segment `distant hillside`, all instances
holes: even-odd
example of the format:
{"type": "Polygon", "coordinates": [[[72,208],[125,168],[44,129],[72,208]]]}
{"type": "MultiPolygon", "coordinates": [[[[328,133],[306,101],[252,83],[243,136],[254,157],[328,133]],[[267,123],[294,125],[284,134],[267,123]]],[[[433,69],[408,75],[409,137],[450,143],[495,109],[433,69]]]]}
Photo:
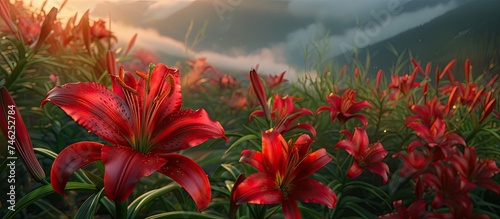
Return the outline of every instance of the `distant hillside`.
{"type": "MultiPolygon", "coordinates": [[[[388,39],[370,46],[367,48],[370,52],[371,56],[371,63],[376,64],[376,66],[385,70],[395,63],[396,59],[395,55],[386,48],[391,43],[399,52],[408,49],[424,66],[426,62],[431,61],[434,67],[439,66],[443,67],[452,59],[457,58],[457,67],[460,68],[458,72],[462,73],[463,62],[467,57],[470,58],[473,66],[473,72],[476,74],[486,71],[492,74],[500,74],[500,1],[492,0],[477,0],[472,1],[445,14],[425,24],[407,31],[388,39]]],[[[346,59],[340,56],[335,59],[341,62],[346,59]]],[[[456,75],[460,77],[463,75],[456,75]]]]}

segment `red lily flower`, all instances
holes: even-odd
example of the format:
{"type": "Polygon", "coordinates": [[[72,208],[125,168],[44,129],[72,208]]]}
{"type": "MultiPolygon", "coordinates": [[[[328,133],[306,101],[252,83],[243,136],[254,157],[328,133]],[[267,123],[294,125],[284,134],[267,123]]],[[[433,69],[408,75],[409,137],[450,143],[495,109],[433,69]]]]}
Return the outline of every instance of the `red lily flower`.
{"type": "MultiPolygon", "coordinates": [[[[14,150],[15,149],[10,147],[13,146],[26,165],[28,170],[35,180],[39,181],[39,182],[44,180],[46,176],[44,171],[37,159],[34,152],[32,143],[29,134],[18,109],[8,90],[3,85],[0,89],[0,104],[2,111],[0,114],[0,129],[5,137],[8,141],[8,149],[6,145],[5,148],[9,150],[14,150]]],[[[11,153],[12,157],[17,157],[11,153]]]]}
{"type": "Polygon", "coordinates": [[[106,27],[106,22],[101,19],[100,19],[96,21],[95,20],[92,26],[90,28],[90,32],[93,39],[98,40],[105,38],[113,38],[116,42],[117,40],[116,36],[112,35],[111,31],[109,31],[106,27]]]}
{"type": "Polygon", "coordinates": [[[140,78],[137,82],[131,73],[125,74],[122,68],[119,77],[113,76],[113,92],[102,85],[93,82],[68,84],[57,87],[48,92],[42,105],[49,101],[59,106],[78,123],[112,145],[110,146],[94,142],[81,142],[73,144],[64,149],[54,161],[51,173],[51,180],[54,190],[59,193],[64,194],[64,188],[72,173],[96,160],[102,160],[106,170],[104,178],[105,191],[109,199],[122,203],[131,193],[134,187],[141,177],[147,176],[156,171],[168,176],[185,188],[195,201],[199,210],[206,207],[210,201],[211,195],[210,185],[207,177],[202,168],[195,162],[188,157],[172,153],[198,145],[211,138],[225,137],[223,128],[219,123],[210,119],[205,110],[180,109],[182,103],[181,90],[178,70],[172,69],[162,64],[158,64],[150,74],[136,72],[140,78]]]}
{"type": "Polygon", "coordinates": [[[404,95],[408,94],[411,88],[414,87],[418,87],[421,85],[417,82],[414,82],[416,75],[419,70],[419,67],[416,67],[413,71],[411,75],[405,74],[404,76],[392,75],[391,78],[392,82],[389,86],[388,88],[395,89],[396,89],[404,95]]]}
{"type": "Polygon", "coordinates": [[[382,160],[388,153],[380,142],[377,142],[373,144],[369,144],[368,136],[364,128],[356,127],[353,134],[347,130],[340,131],[346,135],[347,135],[348,139],[339,141],[334,147],[346,150],[349,154],[355,158],[355,160],[349,170],[347,174],[348,178],[353,178],[358,177],[362,173],[365,168],[374,173],[380,175],[383,179],[384,183],[386,183],[388,179],[389,168],[387,164],[382,162],[382,160]]]}
{"type": "MultiPolygon", "coordinates": [[[[316,132],[313,126],[305,123],[301,124],[300,123],[294,126],[291,126],[294,121],[299,118],[306,115],[314,115],[310,110],[304,108],[298,109],[295,108],[293,101],[298,99],[287,95],[281,98],[278,94],[274,94],[274,101],[271,113],[271,118],[274,122],[273,130],[281,134],[296,128],[300,128],[309,131],[314,138],[316,136],[316,132]]],[[[265,116],[264,110],[256,110],[250,114],[250,120],[255,116],[265,116]]]]}
{"type": "Polygon", "coordinates": [[[449,147],[457,144],[466,145],[464,139],[458,135],[454,133],[446,133],[446,125],[441,118],[436,118],[436,119],[429,128],[425,125],[417,122],[410,122],[407,126],[413,129],[415,132],[425,143],[423,143],[417,140],[413,141],[408,147],[409,152],[413,151],[417,147],[422,146],[426,147],[429,151],[433,151],[432,148],[439,148],[446,159],[449,147]]]}
{"type": "Polygon", "coordinates": [[[286,72],[287,71],[285,71],[278,75],[269,75],[264,78],[268,87],[271,88],[272,88],[281,84],[288,81],[285,78],[284,80],[284,76],[286,72]]]}
{"type": "Polygon", "coordinates": [[[326,97],[328,102],[330,106],[322,106],[317,109],[316,113],[318,114],[322,111],[326,110],[330,111],[330,117],[333,122],[337,118],[344,125],[348,120],[352,118],[356,118],[366,126],[368,122],[366,116],[362,115],[356,114],[358,111],[364,108],[372,107],[372,105],[365,100],[356,102],[356,91],[354,90],[348,89],[344,91],[342,98],[341,96],[335,95],[331,93],[326,97]]]}
{"type": "Polygon", "coordinates": [[[426,105],[424,106],[419,105],[415,104],[410,107],[410,109],[415,115],[408,116],[405,122],[407,124],[411,123],[412,122],[419,122],[423,123],[426,127],[431,127],[433,123],[437,118],[444,119],[444,115],[447,113],[445,109],[446,109],[446,106],[441,104],[442,103],[438,100],[436,96],[434,96],[432,100],[426,102],[426,105]]]}
{"type": "Polygon", "coordinates": [[[222,74],[219,79],[218,82],[218,84],[219,88],[223,89],[224,88],[235,88],[239,86],[237,79],[234,77],[226,74],[222,74]]]}
{"type": "Polygon", "coordinates": [[[396,212],[392,212],[385,215],[379,217],[379,219],[392,219],[423,218],[446,218],[441,215],[435,212],[431,212],[427,211],[426,210],[427,203],[423,200],[420,199],[410,204],[408,207],[404,206],[402,200],[398,200],[393,202],[393,204],[396,210],[396,212]]]}
{"type": "Polygon", "coordinates": [[[225,98],[221,99],[228,105],[231,110],[235,111],[239,109],[243,109],[247,104],[247,100],[244,94],[240,91],[234,91],[229,99],[225,98]]]}
{"type": "Polygon", "coordinates": [[[424,151],[418,150],[414,150],[410,152],[408,152],[407,156],[406,156],[401,153],[397,153],[392,156],[394,157],[398,157],[402,158],[404,162],[400,172],[401,176],[405,177],[409,177],[416,178],[422,173],[425,172],[431,162],[431,156],[427,150],[427,149],[422,150],[424,151]]]}
{"type": "Polygon", "coordinates": [[[464,183],[472,187],[479,186],[493,191],[500,195],[500,185],[494,181],[491,177],[498,173],[500,171],[494,160],[488,160],[478,159],[474,147],[464,147],[464,152],[459,151],[458,148],[454,147],[455,153],[451,156],[450,161],[451,164],[454,168],[461,176],[464,183]]]}
{"type": "Polygon", "coordinates": [[[0,17],[6,24],[9,28],[8,30],[1,30],[4,31],[9,31],[12,33],[16,34],[18,31],[18,29],[13,20],[10,11],[11,11],[10,7],[12,7],[12,3],[11,5],[10,1],[0,1],[0,17]]]}
{"type": "Polygon", "coordinates": [[[236,205],[240,205],[244,203],[261,204],[274,204],[281,203],[285,218],[301,218],[299,209],[296,201],[311,202],[325,205],[329,208],[334,208],[337,198],[333,191],[328,187],[315,180],[306,178],[316,171],[327,164],[331,159],[323,148],[313,152],[310,151],[309,146],[314,141],[307,135],[301,135],[294,144],[287,143],[279,133],[271,129],[262,133],[262,152],[251,150],[242,150],[240,162],[248,163],[259,171],[249,176],[233,189],[232,200],[236,205]]]}
{"type": "MultiPolygon", "coordinates": [[[[466,212],[472,212],[472,203],[469,197],[468,191],[474,187],[463,183],[461,178],[456,176],[456,172],[454,168],[441,162],[438,162],[434,164],[431,172],[421,175],[419,179],[422,188],[430,188],[435,191],[435,195],[432,201],[432,207],[437,209],[443,206],[447,206],[453,215],[466,215],[466,212]]],[[[417,194],[418,197],[421,197],[421,194],[417,194]]]]}
{"type": "Polygon", "coordinates": [[[182,82],[182,86],[185,87],[190,87],[194,86],[197,82],[199,82],[201,76],[206,70],[210,69],[214,70],[212,66],[207,64],[206,62],[206,58],[199,58],[195,60],[191,60],[187,61],[188,64],[191,68],[191,70],[183,75],[182,82]]]}

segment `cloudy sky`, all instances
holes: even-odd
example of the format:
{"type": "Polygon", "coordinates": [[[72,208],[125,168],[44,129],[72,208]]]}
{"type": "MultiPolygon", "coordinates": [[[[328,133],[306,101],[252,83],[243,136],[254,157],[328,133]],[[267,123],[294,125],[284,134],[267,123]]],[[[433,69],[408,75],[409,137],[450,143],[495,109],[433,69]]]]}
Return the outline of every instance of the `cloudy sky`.
{"type": "MultiPolygon", "coordinates": [[[[206,57],[208,62],[216,67],[236,72],[246,72],[257,64],[262,74],[277,74],[286,69],[288,79],[294,79],[298,73],[304,72],[305,54],[309,50],[311,60],[319,50],[325,58],[332,58],[356,47],[362,48],[387,39],[405,31],[426,23],[468,2],[468,0],[443,0],[439,1],[425,0],[420,1],[410,0],[360,0],[356,1],[344,0],[177,0],[150,1],[118,0],[99,1],[94,0],[70,0],[63,10],[67,14],[72,14],[76,11],[84,12],[88,8],[94,18],[102,17],[107,20],[111,12],[112,30],[124,45],[135,33],[139,33],[135,48],[143,48],[154,52],[180,58],[206,57]],[[202,39],[195,47],[191,48],[193,38],[206,22],[207,28],[202,39]],[[195,23],[187,49],[184,40],[190,21],[195,23]]],[[[59,4],[63,0],[49,0],[47,7],[59,4]]]]}

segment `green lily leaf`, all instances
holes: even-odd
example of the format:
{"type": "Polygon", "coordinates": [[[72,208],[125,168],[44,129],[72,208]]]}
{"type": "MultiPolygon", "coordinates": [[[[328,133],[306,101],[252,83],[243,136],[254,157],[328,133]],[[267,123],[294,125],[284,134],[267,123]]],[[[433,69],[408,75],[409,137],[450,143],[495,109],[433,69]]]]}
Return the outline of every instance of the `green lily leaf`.
{"type": "Polygon", "coordinates": [[[152,201],[162,195],[173,190],[179,189],[182,188],[178,184],[173,182],[161,188],[149,191],[140,196],[130,203],[128,207],[128,218],[131,219],[135,218],[136,216],[143,207],[147,205],[152,201]]]}
{"type": "MultiPolygon", "coordinates": [[[[51,185],[44,185],[34,190],[27,194],[18,201],[15,206],[15,211],[9,211],[2,219],[10,219],[12,218],[23,209],[32,204],[36,201],[54,193],[54,191],[51,185]]],[[[65,190],[79,190],[96,191],[96,187],[90,184],[77,182],[69,182],[66,186],[65,190]]]]}
{"type": "Polygon", "coordinates": [[[73,218],[74,219],[82,219],[93,218],[94,215],[99,205],[99,201],[102,197],[104,193],[104,188],[97,193],[93,194],[82,204],[77,212],[73,218]]]}

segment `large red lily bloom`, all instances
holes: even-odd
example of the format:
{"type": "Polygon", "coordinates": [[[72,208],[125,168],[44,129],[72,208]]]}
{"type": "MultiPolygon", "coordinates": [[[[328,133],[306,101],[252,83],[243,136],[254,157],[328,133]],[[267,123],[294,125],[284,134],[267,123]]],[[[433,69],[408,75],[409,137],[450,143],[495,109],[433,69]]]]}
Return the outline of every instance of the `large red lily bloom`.
{"type": "MultiPolygon", "coordinates": [[[[104,183],[106,194],[109,199],[119,202],[124,201],[131,193],[134,187],[141,177],[147,176],[157,171],[171,178],[185,188],[195,201],[199,209],[205,208],[210,201],[211,195],[210,185],[206,174],[200,166],[188,157],[172,153],[198,145],[211,138],[225,138],[223,129],[219,122],[211,120],[205,110],[180,109],[182,103],[180,82],[178,70],[172,69],[162,64],[157,64],[153,71],[149,74],[138,72],[138,82],[131,73],[126,73],[121,69],[119,76],[112,76],[113,92],[100,84],[92,82],[80,83],[72,83],[57,87],[48,92],[42,105],[49,101],[59,106],[78,123],[112,145],[110,146],[94,142],[81,142],[73,144],[64,149],[54,161],[51,173],[51,183],[56,192],[63,194],[65,185],[73,172],[97,160],[102,160],[105,167],[104,183]]],[[[116,74],[111,66],[111,74],[116,74]]]]}
{"type": "MultiPolygon", "coordinates": [[[[299,128],[304,129],[308,131],[315,137],[316,131],[312,125],[306,123],[298,124],[292,127],[292,123],[299,118],[308,115],[314,115],[311,111],[305,108],[296,109],[292,100],[298,99],[287,95],[282,97],[275,93],[273,106],[271,112],[271,118],[273,121],[274,126],[272,127],[274,131],[281,134],[294,129],[299,128]]],[[[255,111],[250,114],[250,120],[255,116],[265,116],[265,112],[259,109],[255,111]]]]}
{"type": "Polygon", "coordinates": [[[493,191],[500,195],[500,185],[491,178],[500,171],[494,160],[486,159],[478,159],[474,147],[464,147],[464,152],[459,151],[455,146],[454,149],[455,153],[451,156],[450,161],[451,164],[454,168],[460,175],[462,178],[463,183],[467,184],[472,187],[479,186],[493,191]]]}
{"type": "Polygon", "coordinates": [[[328,102],[330,106],[322,106],[317,109],[316,113],[318,114],[322,111],[330,111],[330,117],[333,122],[336,118],[344,125],[350,118],[355,118],[362,122],[365,127],[368,122],[366,116],[362,115],[356,114],[359,110],[366,108],[370,108],[373,106],[365,100],[356,103],[356,91],[354,90],[348,89],[344,91],[342,98],[341,96],[335,95],[331,93],[326,97],[328,102]]]}
{"type": "Polygon", "coordinates": [[[415,132],[425,143],[417,140],[413,141],[408,147],[409,152],[413,151],[417,147],[421,146],[425,147],[430,151],[435,151],[431,148],[439,148],[445,158],[448,156],[448,148],[454,145],[458,144],[462,145],[466,145],[464,139],[460,136],[454,133],[447,133],[446,126],[442,118],[437,117],[430,127],[420,123],[416,122],[410,122],[407,126],[413,129],[415,132]]]}
{"type": "MultiPolygon", "coordinates": [[[[0,129],[7,140],[8,148],[6,145],[7,150],[15,150],[25,163],[28,170],[35,180],[39,181],[43,181],[46,175],[35,155],[30,137],[27,129],[24,123],[20,113],[14,101],[9,92],[5,87],[0,87],[0,108],[3,112],[0,112],[0,129]]],[[[16,154],[8,154],[12,157],[16,157],[16,154]]]]}
{"type": "Polygon", "coordinates": [[[307,177],[327,164],[331,159],[323,148],[313,152],[309,149],[310,144],[313,142],[309,136],[305,134],[300,136],[294,144],[287,143],[281,135],[271,129],[262,133],[262,152],[251,150],[242,150],[240,162],[248,163],[259,171],[249,176],[233,189],[231,200],[234,202],[233,206],[246,203],[259,204],[274,204],[281,203],[285,218],[301,218],[299,209],[296,201],[311,202],[325,205],[329,208],[334,208],[337,198],[333,191],[328,187],[313,179],[307,177]]]}
{"type": "Polygon", "coordinates": [[[386,183],[388,179],[389,168],[387,164],[382,162],[382,160],[388,153],[380,142],[377,142],[373,144],[369,144],[368,136],[365,129],[358,127],[357,126],[353,134],[347,130],[343,130],[342,132],[347,135],[348,139],[339,141],[334,147],[346,150],[349,154],[355,158],[355,160],[352,165],[348,171],[347,175],[349,178],[353,178],[358,177],[362,173],[365,168],[372,172],[379,175],[383,178],[384,183],[386,183]]]}
{"type": "MultiPolygon", "coordinates": [[[[456,176],[456,171],[452,166],[439,162],[433,165],[430,172],[420,176],[418,184],[421,184],[415,187],[430,188],[435,191],[435,195],[432,201],[432,207],[436,209],[445,206],[449,208],[450,212],[454,215],[466,215],[466,212],[471,212],[473,207],[468,192],[473,186],[463,183],[461,178],[456,176]]],[[[421,189],[417,197],[422,197],[421,189]]]]}

